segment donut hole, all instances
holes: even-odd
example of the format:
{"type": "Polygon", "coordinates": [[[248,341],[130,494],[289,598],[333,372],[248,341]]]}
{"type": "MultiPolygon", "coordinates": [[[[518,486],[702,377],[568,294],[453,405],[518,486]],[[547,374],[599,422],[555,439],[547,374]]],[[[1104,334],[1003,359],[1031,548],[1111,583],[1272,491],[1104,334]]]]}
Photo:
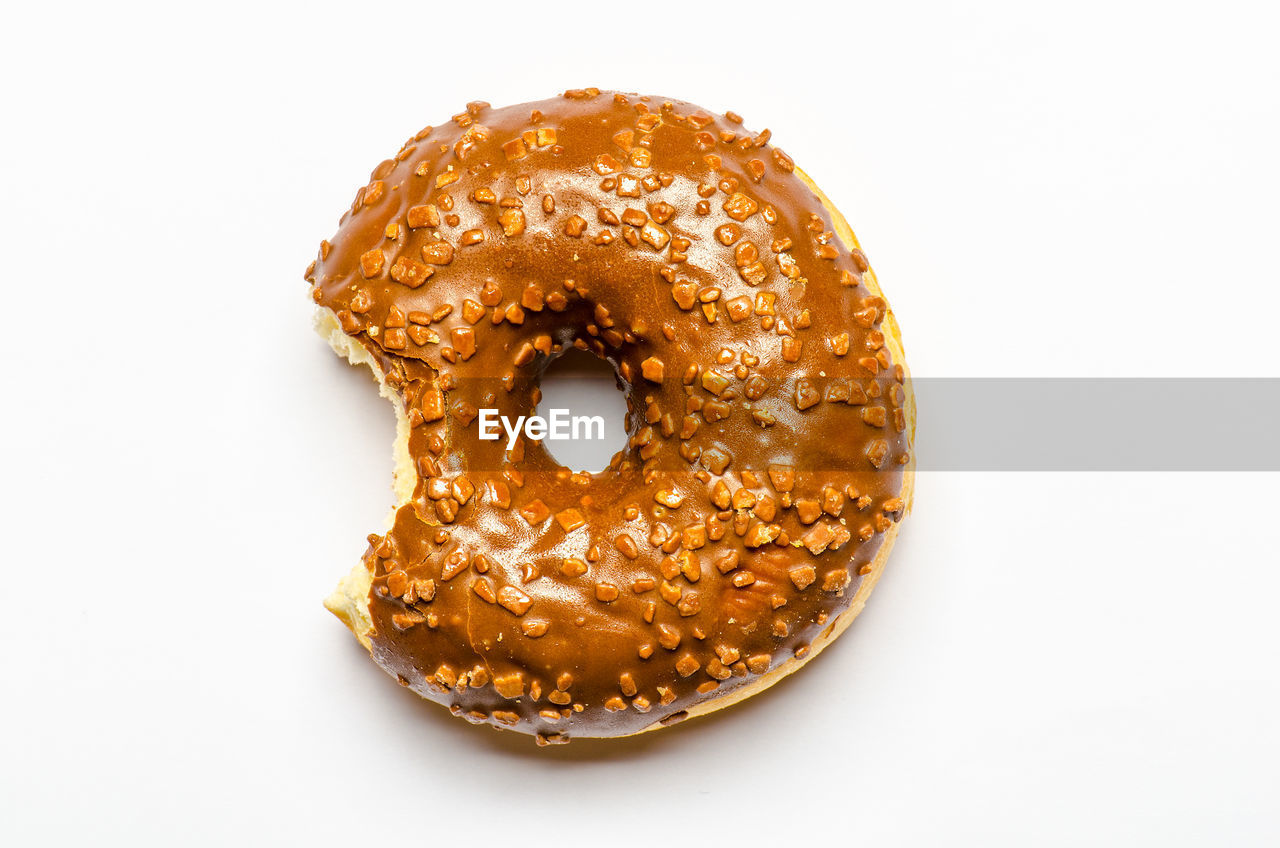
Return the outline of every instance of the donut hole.
{"type": "Polygon", "coordinates": [[[586,352],[572,348],[550,363],[540,381],[541,399],[535,411],[539,416],[550,417],[554,409],[566,410],[569,417],[603,418],[603,438],[597,424],[579,426],[579,438],[555,439],[549,438],[542,442],[555,461],[572,470],[597,473],[606,469],[612,457],[626,446],[626,403],[613,366],[605,360],[586,352]]]}

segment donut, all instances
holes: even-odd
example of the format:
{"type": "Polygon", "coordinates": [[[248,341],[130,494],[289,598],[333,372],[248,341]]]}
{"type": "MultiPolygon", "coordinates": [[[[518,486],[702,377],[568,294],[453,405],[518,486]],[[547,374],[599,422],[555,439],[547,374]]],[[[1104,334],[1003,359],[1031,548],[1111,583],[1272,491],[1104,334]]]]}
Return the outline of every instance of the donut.
{"type": "Polygon", "coordinates": [[[717,114],[686,102],[588,88],[543,101],[496,109],[474,101],[442,126],[423,128],[373,171],[306,272],[321,334],[352,363],[368,365],[397,413],[395,504],[384,532],[370,535],[364,555],[325,604],[396,681],[468,721],[534,735],[539,744],[636,734],[711,712],[761,691],[818,655],[860,612],[883,569],[912,496],[915,411],[897,325],[853,232],[820,190],[763,131],[750,132],[736,113],[717,114]],[[482,439],[477,418],[486,410],[514,421],[537,407],[540,380],[551,361],[575,347],[611,364],[627,403],[626,443],[604,471],[589,474],[561,467],[540,438],[482,439]]]}

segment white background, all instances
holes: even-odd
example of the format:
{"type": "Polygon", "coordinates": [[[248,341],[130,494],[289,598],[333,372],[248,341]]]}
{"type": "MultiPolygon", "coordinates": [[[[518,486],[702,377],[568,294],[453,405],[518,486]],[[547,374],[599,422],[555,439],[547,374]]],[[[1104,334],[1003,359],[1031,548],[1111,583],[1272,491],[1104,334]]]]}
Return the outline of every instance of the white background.
{"type": "Polygon", "coordinates": [[[0,20],[0,230],[4,259],[3,604],[0,626],[0,842],[7,844],[585,844],[805,844],[820,837],[870,845],[1273,845],[1280,841],[1276,476],[1265,474],[921,474],[915,510],[871,605],[845,637],[794,679],[720,716],[631,740],[536,750],[531,739],[468,726],[399,688],[370,662],[319,601],[359,555],[389,506],[391,413],[366,376],[345,366],[312,334],[304,268],[369,170],[423,124],[442,122],[472,98],[506,105],[589,84],[678,97],[764,125],[853,222],[897,312],[916,376],[1276,376],[1280,147],[1278,20],[1266,3],[717,4],[713,3],[336,4],[7,4],[0,20]]]}

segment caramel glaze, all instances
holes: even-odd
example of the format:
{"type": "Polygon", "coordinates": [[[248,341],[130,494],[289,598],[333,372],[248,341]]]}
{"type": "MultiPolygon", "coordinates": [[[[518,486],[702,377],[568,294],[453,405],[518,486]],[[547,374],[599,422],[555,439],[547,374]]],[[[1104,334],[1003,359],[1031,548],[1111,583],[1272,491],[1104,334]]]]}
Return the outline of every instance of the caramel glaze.
{"type": "Polygon", "coordinates": [[[402,684],[468,718],[562,742],[573,736],[617,736],[680,720],[692,706],[719,698],[798,655],[848,606],[889,528],[903,515],[903,470],[910,460],[902,365],[892,361],[881,328],[887,307],[865,282],[866,257],[834,235],[831,216],[768,134],[747,132],[733,112],[721,117],[686,103],[586,89],[551,100],[499,109],[474,102],[444,127],[424,129],[375,169],[306,275],[316,299],[374,356],[407,410],[417,487],[385,536],[372,536],[363,562],[371,572],[372,654],[402,684]],[[570,473],[537,442],[480,441],[475,411],[494,406],[506,417],[530,414],[547,364],[572,344],[609,360],[626,392],[628,443],[601,474],[570,473]]]}

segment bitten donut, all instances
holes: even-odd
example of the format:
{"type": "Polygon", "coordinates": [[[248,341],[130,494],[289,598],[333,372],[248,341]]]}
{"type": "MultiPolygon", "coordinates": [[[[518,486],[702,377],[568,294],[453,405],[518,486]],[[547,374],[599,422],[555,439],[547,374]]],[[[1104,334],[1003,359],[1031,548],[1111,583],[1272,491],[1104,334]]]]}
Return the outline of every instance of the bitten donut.
{"type": "Polygon", "coordinates": [[[326,604],[398,683],[472,721],[535,735],[540,744],[633,734],[713,711],[762,690],[811,659],[857,616],[881,572],[911,497],[914,408],[896,324],[849,225],[788,156],[730,111],[722,116],[679,101],[586,89],[541,102],[496,109],[476,101],[441,127],[423,129],[374,170],[307,272],[323,333],[351,362],[369,364],[398,413],[396,504],[386,533],[371,535],[366,554],[326,604]],[[535,409],[546,366],[572,346],[612,363],[627,400],[627,442],[604,472],[589,475],[561,467],[538,440],[479,439],[478,411],[491,408],[513,421],[535,409]]]}

